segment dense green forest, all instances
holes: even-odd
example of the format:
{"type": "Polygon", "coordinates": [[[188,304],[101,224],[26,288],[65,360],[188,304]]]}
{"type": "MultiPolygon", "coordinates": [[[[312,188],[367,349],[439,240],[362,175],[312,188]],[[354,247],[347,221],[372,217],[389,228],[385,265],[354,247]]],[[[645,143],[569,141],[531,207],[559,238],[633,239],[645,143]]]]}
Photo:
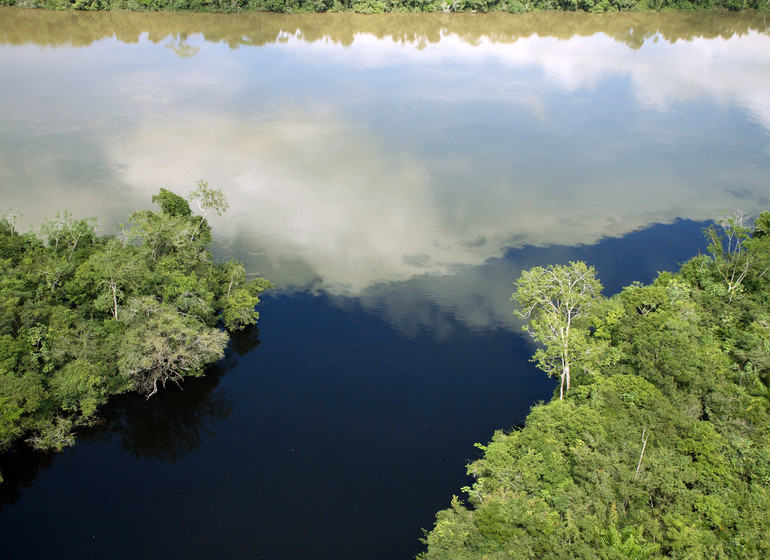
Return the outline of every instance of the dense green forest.
{"type": "Polygon", "coordinates": [[[683,264],[679,273],[661,273],[651,285],[633,284],[611,298],[602,298],[595,270],[581,262],[524,271],[513,295],[518,315],[529,319],[526,329],[540,344],[534,359],[542,369],[562,380],[553,401],[533,407],[524,426],[509,433],[497,432],[489,444],[478,446],[483,454],[467,468],[476,481],[464,488],[465,502],[454,496],[450,509],[438,512],[435,526],[426,536],[427,551],[420,556],[421,560],[582,558],[591,559],[666,558],[680,559],[770,558],[770,238],[770,213],[763,213],[752,223],[737,213],[707,228],[709,251],[683,264]]]}
{"type": "Polygon", "coordinates": [[[0,0],[0,5],[61,10],[106,10],[224,12],[260,11],[286,13],[316,13],[350,11],[361,13],[424,12],[482,12],[499,11],[517,13],[548,10],[569,11],[580,11],[596,13],[612,11],[645,10],[710,10],[715,9],[734,10],[760,10],[769,8],[766,0],[0,0]]]}
{"type": "Polygon", "coordinates": [[[168,382],[180,383],[186,376],[201,376],[205,367],[223,357],[231,331],[257,323],[259,295],[271,285],[263,278],[247,278],[243,264],[233,261],[215,263],[208,248],[212,238],[206,215],[226,211],[228,204],[223,194],[200,181],[190,196],[202,213],[193,215],[188,200],[162,188],[153,198],[160,211],[142,210],[131,213],[127,225],[121,224],[114,235],[97,236],[95,218],[75,219],[66,211],[46,220],[35,234],[17,232],[18,212],[10,211],[0,219],[0,452],[22,437],[37,449],[60,449],[74,442],[73,429],[96,421],[98,408],[112,395],[134,390],[150,396],[168,382]]]}

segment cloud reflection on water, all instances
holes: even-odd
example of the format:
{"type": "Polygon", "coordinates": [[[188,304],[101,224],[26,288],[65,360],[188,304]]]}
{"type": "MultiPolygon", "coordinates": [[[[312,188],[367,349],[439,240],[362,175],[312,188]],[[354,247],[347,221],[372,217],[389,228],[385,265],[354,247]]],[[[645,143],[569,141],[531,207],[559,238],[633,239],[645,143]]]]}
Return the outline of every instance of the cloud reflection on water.
{"type": "Polygon", "coordinates": [[[185,194],[200,177],[225,191],[232,205],[228,216],[213,221],[222,238],[218,252],[236,255],[286,289],[310,287],[337,296],[360,296],[366,305],[388,307],[393,322],[430,322],[434,312],[394,300],[412,297],[472,326],[510,326],[509,287],[518,270],[499,259],[509,247],[587,244],[679,218],[703,220],[735,207],[756,213],[769,201],[770,37],[753,31],[734,37],[670,42],[650,40],[633,49],[601,33],[564,40],[535,34],[506,43],[480,36],[473,44],[450,32],[433,42],[385,40],[362,32],[345,46],[329,41],[306,42],[300,33],[283,35],[281,42],[236,50],[192,36],[186,37],[185,52],[196,55],[179,60],[171,49],[142,40],[135,47],[107,39],[77,53],[16,47],[21,60],[0,62],[14,73],[12,111],[0,117],[1,181],[8,186],[10,205],[32,214],[64,208],[105,215],[109,227],[130,208],[145,204],[160,185],[185,194]],[[27,78],[20,68],[59,69],[43,78],[27,78]],[[91,75],[84,68],[106,56],[113,64],[91,75]],[[66,68],[72,64],[88,78],[74,83],[66,68]],[[445,290],[456,279],[450,296],[432,286],[440,276],[445,290]],[[500,286],[485,296],[467,286],[500,286]],[[400,281],[400,291],[373,289],[400,281]],[[395,299],[388,305],[377,303],[384,295],[395,299]]]}
{"type": "MultiPolygon", "coordinates": [[[[302,286],[319,278],[325,291],[351,295],[377,283],[405,280],[416,275],[451,273],[455,267],[481,264],[512,246],[589,244],[607,236],[619,236],[654,223],[670,222],[677,218],[704,219],[717,215],[721,209],[739,207],[755,210],[765,191],[749,186],[737,191],[729,180],[701,181],[705,175],[723,173],[716,165],[707,162],[691,177],[684,175],[676,158],[666,158],[666,143],[645,153],[637,146],[575,146],[573,152],[561,155],[528,153],[530,166],[519,173],[508,161],[478,161],[472,156],[427,158],[389,143],[371,131],[352,129],[342,117],[326,112],[292,111],[269,122],[243,122],[219,115],[191,122],[147,121],[111,152],[125,182],[150,194],[159,184],[184,193],[199,175],[226,191],[232,206],[230,214],[216,223],[234,245],[232,251],[257,250],[266,257],[258,266],[280,284],[302,286]],[[281,263],[302,261],[307,277],[284,277],[281,263]],[[593,148],[610,153],[604,156],[591,157],[593,148]]],[[[513,156],[516,165],[527,163],[513,156]]]]}

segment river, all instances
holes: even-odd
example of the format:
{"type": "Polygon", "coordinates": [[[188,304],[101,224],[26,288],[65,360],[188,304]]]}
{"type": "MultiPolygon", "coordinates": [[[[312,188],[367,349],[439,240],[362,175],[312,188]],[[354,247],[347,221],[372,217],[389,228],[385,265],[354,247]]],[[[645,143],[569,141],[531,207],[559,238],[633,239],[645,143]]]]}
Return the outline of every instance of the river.
{"type": "Polygon", "coordinates": [[[595,266],[609,294],[636,280],[646,282],[705,248],[702,226],[729,209],[756,213],[770,208],[770,30],[762,14],[434,14],[354,15],[69,13],[0,7],[0,214],[10,208],[22,211],[22,229],[33,228],[59,210],[100,218],[107,234],[162,187],[186,195],[200,178],[226,193],[232,208],[212,220],[217,257],[236,257],[278,286],[261,304],[259,328],[236,338],[227,356],[207,377],[152,397],[120,396],[103,411],[103,423],[82,432],[76,446],[54,456],[21,450],[0,457],[0,542],[6,558],[129,558],[408,559],[419,553],[421,532],[467,481],[463,468],[494,431],[522,423],[532,403],[550,398],[555,385],[528,362],[533,351],[508,300],[520,269],[581,258],[595,266]]]}

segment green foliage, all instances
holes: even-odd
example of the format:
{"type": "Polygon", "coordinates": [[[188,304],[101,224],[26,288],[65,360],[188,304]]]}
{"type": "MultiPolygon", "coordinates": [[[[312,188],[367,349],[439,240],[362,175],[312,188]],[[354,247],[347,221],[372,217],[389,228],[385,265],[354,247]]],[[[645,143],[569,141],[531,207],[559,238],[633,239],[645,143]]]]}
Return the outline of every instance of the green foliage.
{"type": "Polygon", "coordinates": [[[95,253],[77,269],[72,280],[67,286],[71,301],[86,308],[92,306],[95,312],[107,312],[116,320],[121,306],[128,297],[137,290],[150,275],[145,256],[138,247],[130,245],[123,246],[114,238],[107,241],[99,251],[95,253]]]}
{"type": "Polygon", "coordinates": [[[272,284],[264,279],[260,278],[249,281],[247,279],[245,268],[242,264],[236,261],[228,261],[221,266],[222,282],[227,284],[227,289],[221,299],[222,319],[226,329],[233,330],[238,330],[250,325],[255,324],[260,315],[255,308],[259,302],[259,294],[272,287],[272,284]]]}
{"type": "Polygon", "coordinates": [[[547,10],[576,11],[599,13],[611,11],[676,9],[681,10],[767,10],[769,5],[763,0],[0,0],[0,4],[27,7],[43,7],[47,9],[161,11],[226,12],[260,11],[282,13],[316,13],[349,11],[366,14],[402,12],[480,12],[503,11],[518,13],[547,10]]]}
{"type": "MultiPolygon", "coordinates": [[[[130,230],[121,226],[115,237],[97,237],[94,219],[76,220],[66,211],[46,220],[41,228],[41,238],[16,232],[17,211],[0,218],[0,444],[0,450],[22,437],[39,449],[60,449],[74,442],[73,429],[93,421],[100,406],[112,395],[132,389],[151,396],[168,381],[179,383],[185,376],[201,376],[206,366],[222,357],[228,342],[228,332],[257,322],[258,294],[271,286],[264,279],[247,279],[244,266],[238,262],[215,263],[207,247],[212,235],[204,217],[192,215],[187,200],[162,188],[153,200],[161,206],[161,212],[139,211],[129,216],[130,230]]],[[[228,206],[223,194],[200,182],[195,193],[203,210],[224,211],[228,206]]]]}
{"type": "Polygon", "coordinates": [[[537,341],[545,346],[536,351],[534,360],[548,374],[561,377],[560,400],[570,387],[571,378],[570,367],[579,361],[579,356],[585,353],[588,332],[580,323],[583,315],[598,299],[602,286],[595,276],[597,271],[583,262],[572,262],[565,266],[555,265],[544,268],[536,267],[528,271],[524,271],[516,283],[516,290],[511,297],[517,304],[516,315],[531,320],[524,328],[537,341]]]}
{"type": "Polygon", "coordinates": [[[74,220],[72,216],[68,211],[58,212],[54,218],[45,220],[41,227],[41,233],[48,246],[52,248],[56,254],[66,256],[67,262],[71,261],[77,250],[88,250],[88,245],[94,245],[96,238],[95,230],[96,218],[88,218],[80,220],[74,220]]]}
{"type": "Polygon", "coordinates": [[[191,210],[187,201],[182,197],[163,188],[161,188],[158,194],[152,196],[152,201],[160,205],[163,212],[172,216],[179,217],[191,216],[191,210]]]}
{"type": "Polygon", "coordinates": [[[764,238],[770,237],[770,212],[763,212],[758,216],[754,222],[753,238],[757,240],[766,239],[764,238]]]}
{"type": "Polygon", "coordinates": [[[216,328],[208,327],[193,316],[180,312],[172,305],[161,303],[151,296],[131,300],[128,313],[124,319],[128,326],[118,354],[118,371],[128,379],[132,389],[151,396],[169,380],[178,384],[186,376],[201,376],[205,366],[222,358],[228,339],[227,333],[216,328]]]}
{"type": "Polygon", "coordinates": [[[76,0],[72,4],[72,9],[78,10],[89,11],[97,11],[105,9],[107,7],[106,3],[102,0],[76,0]]]}
{"type": "Polygon", "coordinates": [[[219,216],[230,207],[222,190],[211,189],[206,181],[200,180],[196,184],[196,188],[190,193],[189,198],[196,201],[202,214],[205,216],[209,211],[214,210],[219,216]]]}
{"type": "Polygon", "coordinates": [[[718,224],[709,226],[706,230],[706,235],[710,242],[708,249],[713,261],[712,270],[716,272],[724,287],[729,303],[743,292],[743,283],[759,255],[758,251],[751,246],[751,228],[748,224],[748,217],[742,213],[732,213],[719,220],[718,224]]]}
{"type": "MultiPolygon", "coordinates": [[[[740,220],[724,219],[706,230],[711,251],[684,264],[678,274],[663,273],[650,285],[633,284],[614,297],[593,302],[581,320],[589,333],[583,341],[582,375],[565,399],[534,407],[522,429],[509,433],[497,432],[489,444],[479,446],[484,455],[467,467],[475,482],[464,489],[469,504],[453,499],[451,508],[438,513],[434,528],[426,534],[423,560],[453,560],[477,558],[559,558],[614,559],[641,558],[734,558],[761,559],[770,557],[770,497],[767,490],[770,479],[770,323],[767,260],[770,255],[770,214],[762,213],[750,228],[740,220]]],[[[536,285],[546,285],[542,269],[526,276],[536,285]]]]}

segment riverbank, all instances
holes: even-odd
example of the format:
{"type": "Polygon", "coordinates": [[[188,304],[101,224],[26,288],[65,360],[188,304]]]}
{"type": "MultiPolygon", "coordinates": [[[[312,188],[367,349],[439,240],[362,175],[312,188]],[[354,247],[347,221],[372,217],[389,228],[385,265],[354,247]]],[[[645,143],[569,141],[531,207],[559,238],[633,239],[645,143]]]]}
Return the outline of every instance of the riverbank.
{"type": "Polygon", "coordinates": [[[439,0],[3,0],[1,4],[29,8],[42,8],[52,10],[102,11],[106,10],[207,12],[218,13],[252,12],[299,13],[352,12],[366,14],[409,12],[497,12],[520,13],[547,11],[585,12],[596,13],[627,11],[649,11],[670,10],[693,11],[726,10],[732,11],[753,10],[768,10],[768,4],[760,0],[439,0]]]}
{"type": "MultiPolygon", "coordinates": [[[[435,527],[426,537],[428,548],[420,560],[468,560],[478,558],[767,558],[770,553],[770,492],[770,317],[766,303],[770,297],[770,213],[760,215],[752,231],[737,220],[708,228],[709,254],[692,258],[677,274],[661,273],[651,285],[633,284],[611,299],[597,298],[574,327],[572,366],[573,385],[564,398],[534,406],[524,428],[510,433],[497,432],[489,445],[478,445],[484,455],[467,467],[475,483],[463,489],[466,503],[454,496],[450,509],[438,512],[435,527]]],[[[551,348],[537,353],[546,359],[551,348]]]]}
{"type": "Polygon", "coordinates": [[[247,279],[244,266],[233,260],[216,264],[208,248],[213,238],[205,216],[210,212],[220,213],[229,207],[223,195],[201,180],[190,198],[196,200],[203,215],[193,215],[186,199],[163,189],[152,200],[161,206],[161,211],[140,210],[129,215],[129,227],[121,225],[113,235],[97,236],[95,218],[76,219],[66,210],[45,221],[36,234],[17,231],[20,213],[12,210],[0,218],[0,300],[2,304],[0,335],[0,453],[22,438],[39,450],[59,450],[75,442],[74,429],[95,422],[99,409],[111,396],[133,390],[149,397],[170,383],[180,384],[185,378],[202,376],[206,367],[222,359],[229,341],[228,333],[257,323],[259,294],[271,285],[262,278],[247,279]]]}
{"type": "Polygon", "coordinates": [[[0,6],[0,43],[7,45],[73,46],[84,47],[105,39],[114,38],[121,43],[130,45],[146,40],[157,45],[167,45],[181,57],[192,57],[198,51],[190,45],[193,35],[200,35],[208,43],[223,43],[234,49],[241,47],[260,47],[277,43],[288,36],[309,44],[323,41],[350,47],[360,35],[370,35],[382,40],[396,39],[412,45],[435,45],[448,36],[455,36],[467,45],[476,45],[481,42],[505,45],[535,36],[563,40],[600,34],[633,49],[639,49],[648,42],[664,41],[672,44],[678,41],[691,42],[694,38],[714,39],[768,33],[767,21],[763,14],[755,11],[721,12],[621,12],[601,14],[549,11],[522,14],[512,17],[507,13],[463,14],[430,13],[410,14],[389,13],[374,17],[356,13],[286,14],[255,12],[232,14],[176,12],[103,11],[89,12],[74,10],[58,11],[0,6]]]}

